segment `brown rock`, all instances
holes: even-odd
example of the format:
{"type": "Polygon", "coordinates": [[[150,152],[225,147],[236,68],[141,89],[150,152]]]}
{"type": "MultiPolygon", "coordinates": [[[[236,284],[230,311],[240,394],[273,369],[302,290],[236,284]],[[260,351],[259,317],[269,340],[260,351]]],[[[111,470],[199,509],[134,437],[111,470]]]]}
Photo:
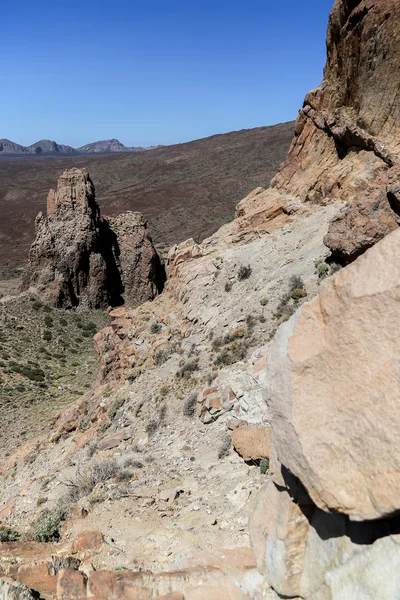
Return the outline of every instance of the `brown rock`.
{"type": "Polygon", "coordinates": [[[295,135],[286,161],[271,185],[283,195],[290,194],[304,201],[322,205],[334,199],[344,200],[350,204],[341,217],[335,220],[325,240],[340,261],[349,262],[398,226],[398,207],[392,202],[387,189],[399,162],[400,136],[400,106],[396,99],[400,83],[398,66],[400,58],[399,32],[396,24],[400,16],[400,2],[391,0],[337,0],[330,16],[327,37],[327,60],[322,84],[307,95],[295,125],[295,135]]]}
{"type": "Polygon", "coordinates": [[[57,190],[49,193],[47,218],[40,213],[36,220],[36,238],[30,250],[28,267],[22,289],[32,288],[46,302],[60,308],[69,308],[80,304],[95,308],[104,308],[121,302],[122,294],[131,302],[141,302],[152,299],[162,289],[165,279],[164,271],[147,231],[146,223],[139,213],[128,213],[109,221],[100,218],[100,210],[95,198],[94,186],[86,169],[70,169],[62,174],[58,182],[57,190]],[[111,230],[110,221],[116,226],[116,231],[111,230]]]}
{"type": "Polygon", "coordinates": [[[73,545],[74,551],[79,552],[89,550],[98,549],[102,545],[103,541],[103,534],[98,531],[88,531],[80,534],[74,542],[73,545]]]}
{"type": "Polygon", "coordinates": [[[73,570],[68,570],[62,569],[59,574],[57,581],[57,600],[86,600],[86,583],[84,574],[79,571],[73,570]]]}
{"type": "Polygon", "coordinates": [[[98,600],[108,600],[112,598],[115,600],[150,600],[150,593],[141,585],[142,581],[142,574],[137,572],[127,571],[120,572],[114,571],[98,571],[90,573],[88,586],[90,596],[94,596],[98,600]]]}
{"type": "Polygon", "coordinates": [[[394,258],[400,253],[400,231],[396,231],[384,239],[353,263],[322,284],[319,296],[307,304],[280,328],[272,346],[267,372],[267,391],[274,445],[280,462],[299,478],[316,504],[324,510],[347,514],[354,519],[373,519],[396,513],[400,510],[400,449],[398,443],[400,360],[400,339],[397,332],[400,321],[400,265],[394,258]]]}
{"type": "Polygon", "coordinates": [[[232,432],[232,443],[235,449],[238,453],[245,461],[258,460],[264,457],[269,457],[270,453],[271,437],[270,428],[265,427],[259,428],[244,426],[235,428],[232,432]]]}
{"type": "Polygon", "coordinates": [[[11,575],[17,580],[33,590],[39,591],[41,596],[53,598],[56,598],[57,578],[57,574],[50,574],[48,566],[46,562],[41,562],[34,564],[24,564],[12,570],[10,568],[11,575]]]}
{"type": "Polygon", "coordinates": [[[106,219],[113,233],[117,237],[116,259],[120,272],[125,298],[136,303],[142,303],[153,298],[162,291],[165,280],[164,269],[147,230],[147,222],[140,213],[128,211],[116,217],[106,219]]]}

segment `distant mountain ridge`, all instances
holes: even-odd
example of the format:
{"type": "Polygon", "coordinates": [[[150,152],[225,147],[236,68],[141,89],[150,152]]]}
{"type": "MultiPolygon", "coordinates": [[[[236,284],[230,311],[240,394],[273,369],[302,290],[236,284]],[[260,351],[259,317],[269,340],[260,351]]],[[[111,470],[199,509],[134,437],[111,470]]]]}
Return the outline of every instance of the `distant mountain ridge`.
{"type": "Polygon", "coordinates": [[[99,154],[123,153],[144,151],[153,148],[139,147],[127,147],[116,139],[104,140],[90,143],[79,148],[74,148],[70,146],[56,143],[55,141],[47,140],[41,140],[29,146],[23,146],[7,139],[0,139],[0,156],[4,156],[55,155],[59,156],[64,155],[99,154]]]}

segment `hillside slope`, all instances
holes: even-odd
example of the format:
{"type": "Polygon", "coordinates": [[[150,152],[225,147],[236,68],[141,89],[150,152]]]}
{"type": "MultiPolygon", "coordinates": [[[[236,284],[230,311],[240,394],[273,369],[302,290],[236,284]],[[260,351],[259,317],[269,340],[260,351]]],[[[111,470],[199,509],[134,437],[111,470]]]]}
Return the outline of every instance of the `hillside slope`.
{"type": "Polygon", "coordinates": [[[66,169],[74,167],[87,167],[96,186],[96,195],[103,213],[113,216],[127,210],[140,211],[150,222],[149,227],[155,242],[170,244],[194,237],[199,240],[214,232],[219,226],[232,218],[236,203],[257,185],[267,186],[286,155],[293,134],[293,122],[272,126],[218,135],[184,144],[160,148],[133,154],[97,156],[18,158],[1,158],[0,163],[0,209],[2,217],[0,224],[0,266],[13,266],[20,261],[24,262],[34,237],[34,220],[38,212],[45,208],[48,189],[54,187],[61,173],[66,169]]]}

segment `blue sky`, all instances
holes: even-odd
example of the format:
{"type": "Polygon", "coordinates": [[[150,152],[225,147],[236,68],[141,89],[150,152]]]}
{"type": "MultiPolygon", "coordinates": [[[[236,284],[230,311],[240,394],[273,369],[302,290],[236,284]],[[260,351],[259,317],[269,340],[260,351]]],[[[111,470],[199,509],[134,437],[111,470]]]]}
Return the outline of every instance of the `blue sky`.
{"type": "Polygon", "coordinates": [[[2,0],[0,7],[2,38],[0,57],[0,136],[27,145],[45,137],[74,146],[100,139],[117,138],[127,145],[148,145],[177,143],[228,131],[267,125],[294,119],[306,92],[320,83],[325,59],[325,40],[327,19],[334,0],[283,1],[261,0],[204,0],[200,2],[193,0],[113,0],[2,0]]]}

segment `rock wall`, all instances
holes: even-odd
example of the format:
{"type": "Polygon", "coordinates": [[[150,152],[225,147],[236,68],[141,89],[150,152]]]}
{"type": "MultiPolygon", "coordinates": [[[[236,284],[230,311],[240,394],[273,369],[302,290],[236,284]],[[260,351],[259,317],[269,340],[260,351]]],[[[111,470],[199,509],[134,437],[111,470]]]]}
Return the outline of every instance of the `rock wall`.
{"type": "Polygon", "coordinates": [[[286,162],[271,184],[279,193],[293,195],[305,202],[324,204],[338,199],[348,201],[348,206],[341,216],[334,221],[325,241],[336,257],[344,263],[351,261],[399,225],[398,197],[393,203],[389,187],[399,182],[400,129],[398,96],[400,85],[399,65],[400,55],[400,37],[397,25],[400,15],[400,2],[396,0],[385,0],[378,2],[371,0],[337,0],[330,16],[327,37],[327,61],[322,84],[307,95],[296,122],[295,135],[286,162]]]}
{"type": "Polygon", "coordinates": [[[80,305],[96,308],[103,308],[122,303],[123,299],[130,303],[138,303],[152,299],[162,290],[165,279],[164,270],[150,238],[144,218],[137,213],[127,213],[110,220],[101,218],[93,184],[86,169],[71,169],[63,173],[58,182],[57,191],[50,190],[47,202],[47,217],[40,213],[36,219],[36,238],[30,250],[28,268],[22,289],[32,288],[46,302],[60,308],[69,308],[80,305]]]}

